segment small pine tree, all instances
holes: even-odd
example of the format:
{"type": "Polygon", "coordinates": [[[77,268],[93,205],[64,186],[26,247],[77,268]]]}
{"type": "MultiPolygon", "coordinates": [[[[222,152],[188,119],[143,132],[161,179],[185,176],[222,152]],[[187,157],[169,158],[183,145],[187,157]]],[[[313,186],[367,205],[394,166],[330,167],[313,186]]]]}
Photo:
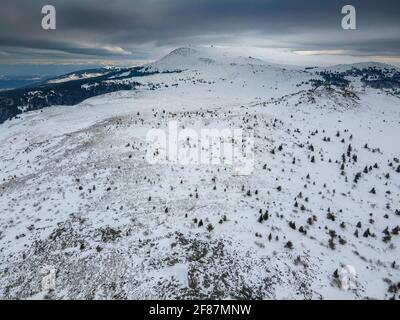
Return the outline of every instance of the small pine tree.
{"type": "Polygon", "coordinates": [[[385,235],[383,238],[383,242],[387,243],[391,241],[391,236],[389,235],[385,235]]]}
{"type": "Polygon", "coordinates": [[[361,177],[362,173],[361,175],[361,172],[359,172],[355,175],[354,182],[354,183],[358,183],[358,181],[361,177]]]}
{"type": "Polygon", "coordinates": [[[351,144],[349,144],[347,150],[347,156],[350,158],[352,150],[352,148],[351,144]]]}
{"type": "Polygon", "coordinates": [[[333,274],[333,277],[336,279],[340,278],[339,277],[338,269],[336,269],[333,274]]]}
{"type": "Polygon", "coordinates": [[[293,249],[293,243],[290,241],[289,241],[285,244],[285,248],[292,249],[293,249]]]}
{"type": "Polygon", "coordinates": [[[332,220],[330,221],[335,221],[335,217],[334,214],[333,214],[329,212],[327,214],[327,219],[332,220]]]}
{"type": "Polygon", "coordinates": [[[336,248],[336,244],[334,243],[334,239],[332,238],[330,238],[328,242],[329,246],[330,249],[334,250],[336,248]]]}

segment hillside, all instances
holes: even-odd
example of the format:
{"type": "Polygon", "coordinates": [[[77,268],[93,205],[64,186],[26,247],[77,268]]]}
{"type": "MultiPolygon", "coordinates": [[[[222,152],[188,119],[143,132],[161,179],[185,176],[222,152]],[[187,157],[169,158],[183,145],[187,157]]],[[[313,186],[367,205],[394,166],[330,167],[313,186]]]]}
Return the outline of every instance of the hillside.
{"type": "MultiPolygon", "coordinates": [[[[400,145],[395,142],[400,135],[399,74],[396,69],[377,64],[357,65],[313,69],[275,65],[250,57],[236,57],[218,48],[179,48],[157,62],[139,67],[86,72],[70,77],[61,76],[34,88],[0,92],[2,122],[0,131],[0,298],[96,299],[193,299],[380,299],[399,298],[400,282],[400,145]],[[232,166],[221,164],[184,165],[179,163],[148,164],[146,153],[150,146],[145,136],[151,128],[167,129],[171,121],[177,121],[180,128],[240,128],[254,131],[254,171],[248,175],[237,175],[232,166]],[[356,289],[342,290],[336,275],[346,265],[353,266],[357,274],[356,289]],[[56,288],[49,292],[43,289],[42,280],[48,269],[56,272],[56,288]],[[5,109],[5,98],[15,99],[11,108],[5,109]],[[34,94],[42,96],[39,102],[28,100],[34,94]]],[[[189,150],[197,146],[199,141],[188,140],[183,146],[189,150]]]]}

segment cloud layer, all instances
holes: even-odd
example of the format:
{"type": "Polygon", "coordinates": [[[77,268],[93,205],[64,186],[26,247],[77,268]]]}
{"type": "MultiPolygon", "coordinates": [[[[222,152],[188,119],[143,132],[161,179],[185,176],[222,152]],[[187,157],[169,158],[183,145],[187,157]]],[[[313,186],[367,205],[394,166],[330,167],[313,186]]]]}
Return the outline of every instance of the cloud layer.
{"type": "Polygon", "coordinates": [[[370,1],[352,0],[351,4],[355,6],[357,11],[357,30],[342,30],[341,25],[341,8],[348,2],[333,0],[328,1],[314,0],[309,1],[287,0],[152,0],[67,0],[40,1],[18,0],[3,0],[0,12],[0,63],[37,62],[53,63],[58,62],[129,62],[155,59],[173,48],[189,44],[198,45],[208,44],[285,50],[291,52],[314,52],[320,55],[322,51],[337,55],[357,56],[361,58],[376,57],[395,59],[400,56],[400,4],[398,0],[374,0],[370,1]],[[57,30],[47,31],[41,28],[41,7],[46,4],[53,4],[57,11],[57,30]]]}

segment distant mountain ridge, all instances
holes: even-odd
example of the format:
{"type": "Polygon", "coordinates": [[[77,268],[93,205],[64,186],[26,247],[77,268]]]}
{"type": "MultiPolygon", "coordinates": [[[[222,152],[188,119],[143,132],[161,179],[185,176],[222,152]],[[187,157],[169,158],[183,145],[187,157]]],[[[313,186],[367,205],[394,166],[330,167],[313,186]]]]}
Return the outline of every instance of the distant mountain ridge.
{"type": "Polygon", "coordinates": [[[142,67],[131,67],[133,68],[94,69],[78,71],[57,77],[49,79],[34,85],[0,92],[0,123],[12,118],[23,112],[34,110],[38,110],[53,105],[75,105],[91,97],[122,90],[131,90],[136,88],[140,84],[134,81],[130,81],[126,83],[116,81],[118,80],[131,79],[138,76],[143,76],[156,73],[148,71],[142,67]],[[91,74],[94,76],[84,76],[84,74],[91,74]]]}
{"type": "MultiPolygon", "coordinates": [[[[319,68],[303,68],[295,66],[291,67],[273,64],[251,57],[232,56],[229,51],[216,48],[199,48],[183,47],[174,50],[156,62],[136,67],[113,67],[93,69],[86,69],[69,73],[16,89],[0,91],[0,124],[26,111],[36,110],[55,105],[75,105],[91,97],[122,90],[133,90],[141,85],[136,78],[159,73],[176,73],[188,70],[201,70],[207,73],[221,74],[227,70],[234,75],[239,68],[246,68],[252,72],[261,72],[281,74],[285,74],[289,77],[303,74],[301,78],[304,79],[304,72],[309,76],[308,80],[314,87],[332,85],[340,87],[347,87],[357,77],[363,85],[378,89],[391,90],[395,95],[400,94],[400,73],[398,68],[385,64],[372,62],[319,68]]],[[[299,83],[304,81],[299,78],[299,83]]]]}

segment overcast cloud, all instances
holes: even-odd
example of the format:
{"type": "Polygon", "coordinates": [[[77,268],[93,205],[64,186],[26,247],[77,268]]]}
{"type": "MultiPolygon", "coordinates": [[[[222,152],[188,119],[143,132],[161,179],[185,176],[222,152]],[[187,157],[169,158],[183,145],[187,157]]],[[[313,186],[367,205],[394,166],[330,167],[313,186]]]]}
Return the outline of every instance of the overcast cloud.
{"type": "Polygon", "coordinates": [[[273,60],[283,53],[283,57],[317,55],[322,56],[351,57],[356,60],[369,59],[400,62],[400,0],[349,1],[323,0],[300,1],[296,0],[232,0],[228,1],[216,0],[107,0],[55,0],[51,1],[23,0],[1,0],[0,21],[0,63],[132,63],[156,59],[174,48],[186,45],[218,45],[250,48],[259,55],[273,60]],[[52,32],[41,29],[41,7],[46,4],[53,4],[57,11],[57,29],[52,32]],[[357,12],[357,30],[342,30],[341,25],[341,7],[346,4],[355,5],[357,12]]]}

